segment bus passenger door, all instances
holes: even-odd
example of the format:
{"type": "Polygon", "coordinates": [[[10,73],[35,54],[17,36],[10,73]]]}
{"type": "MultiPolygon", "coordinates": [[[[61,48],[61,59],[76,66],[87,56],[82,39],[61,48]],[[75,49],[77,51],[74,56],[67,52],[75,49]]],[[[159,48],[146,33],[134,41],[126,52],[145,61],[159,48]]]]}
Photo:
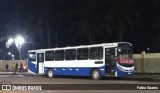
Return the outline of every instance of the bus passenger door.
{"type": "Polygon", "coordinates": [[[43,74],[44,72],[44,53],[37,53],[37,68],[38,74],[43,74]]]}
{"type": "Polygon", "coordinates": [[[110,74],[114,74],[114,70],[115,60],[115,48],[114,47],[112,48],[105,48],[105,63],[106,73],[110,74]]]}

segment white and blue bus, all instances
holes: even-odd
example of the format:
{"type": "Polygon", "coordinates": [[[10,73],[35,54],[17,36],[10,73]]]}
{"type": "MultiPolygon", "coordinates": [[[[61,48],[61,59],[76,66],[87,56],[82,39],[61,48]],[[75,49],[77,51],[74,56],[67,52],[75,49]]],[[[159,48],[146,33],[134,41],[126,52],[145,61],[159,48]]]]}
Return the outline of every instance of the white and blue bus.
{"type": "Polygon", "coordinates": [[[117,42],[113,43],[108,43],[89,45],[83,45],[72,47],[55,48],[47,49],[32,50],[28,51],[29,55],[28,62],[28,71],[34,74],[46,75],[51,78],[55,76],[56,75],[78,76],[90,76],[95,80],[99,79],[103,76],[111,75],[117,77],[122,77],[128,75],[132,75],[134,71],[134,64],[132,54],[132,44],[127,42],[117,42]]]}

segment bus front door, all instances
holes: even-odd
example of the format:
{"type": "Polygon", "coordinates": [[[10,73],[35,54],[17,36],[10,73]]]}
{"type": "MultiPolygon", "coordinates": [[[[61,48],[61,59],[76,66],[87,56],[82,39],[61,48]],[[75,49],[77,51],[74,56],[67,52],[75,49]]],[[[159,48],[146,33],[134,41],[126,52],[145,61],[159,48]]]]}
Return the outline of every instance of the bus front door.
{"type": "Polygon", "coordinates": [[[115,48],[106,48],[105,51],[105,63],[106,73],[109,74],[114,74],[114,70],[115,60],[114,61],[115,57],[115,48]]]}
{"type": "Polygon", "coordinates": [[[38,74],[43,74],[44,72],[44,53],[37,53],[37,68],[38,74]]]}

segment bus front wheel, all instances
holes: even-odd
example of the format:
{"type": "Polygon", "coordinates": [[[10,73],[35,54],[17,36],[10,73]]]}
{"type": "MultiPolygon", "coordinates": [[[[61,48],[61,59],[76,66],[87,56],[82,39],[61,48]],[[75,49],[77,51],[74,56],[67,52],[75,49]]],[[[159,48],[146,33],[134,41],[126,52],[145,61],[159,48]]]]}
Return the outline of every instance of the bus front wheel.
{"type": "Polygon", "coordinates": [[[49,69],[48,72],[48,76],[49,78],[53,78],[54,77],[54,73],[52,69],[49,69]]]}
{"type": "Polygon", "coordinates": [[[101,78],[100,73],[98,69],[93,69],[95,70],[92,70],[91,76],[93,80],[99,80],[101,78]]]}

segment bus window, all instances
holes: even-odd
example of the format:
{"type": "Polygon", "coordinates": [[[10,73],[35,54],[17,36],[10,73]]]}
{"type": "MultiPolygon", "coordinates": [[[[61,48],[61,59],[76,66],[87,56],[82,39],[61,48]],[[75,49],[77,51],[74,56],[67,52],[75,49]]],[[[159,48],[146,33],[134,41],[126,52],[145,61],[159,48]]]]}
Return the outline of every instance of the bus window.
{"type": "Polygon", "coordinates": [[[95,48],[90,48],[90,59],[97,59],[101,60],[103,57],[103,48],[101,47],[93,47],[95,48]]]}
{"type": "Polygon", "coordinates": [[[44,53],[38,53],[37,63],[38,62],[44,62],[44,53]]]}
{"type": "Polygon", "coordinates": [[[88,50],[90,49],[86,48],[80,48],[82,49],[77,49],[77,60],[84,60],[88,59],[88,50]]]}
{"type": "Polygon", "coordinates": [[[70,50],[66,50],[65,53],[65,60],[75,60],[76,58],[76,49],[68,49],[70,50]]]}
{"type": "Polygon", "coordinates": [[[54,59],[54,51],[46,51],[45,54],[45,61],[53,61],[54,59]]]}
{"type": "Polygon", "coordinates": [[[64,50],[56,50],[55,53],[55,60],[57,61],[64,60],[64,50]]]}
{"type": "Polygon", "coordinates": [[[36,52],[30,52],[29,55],[29,60],[32,61],[36,61],[36,52]]]}

